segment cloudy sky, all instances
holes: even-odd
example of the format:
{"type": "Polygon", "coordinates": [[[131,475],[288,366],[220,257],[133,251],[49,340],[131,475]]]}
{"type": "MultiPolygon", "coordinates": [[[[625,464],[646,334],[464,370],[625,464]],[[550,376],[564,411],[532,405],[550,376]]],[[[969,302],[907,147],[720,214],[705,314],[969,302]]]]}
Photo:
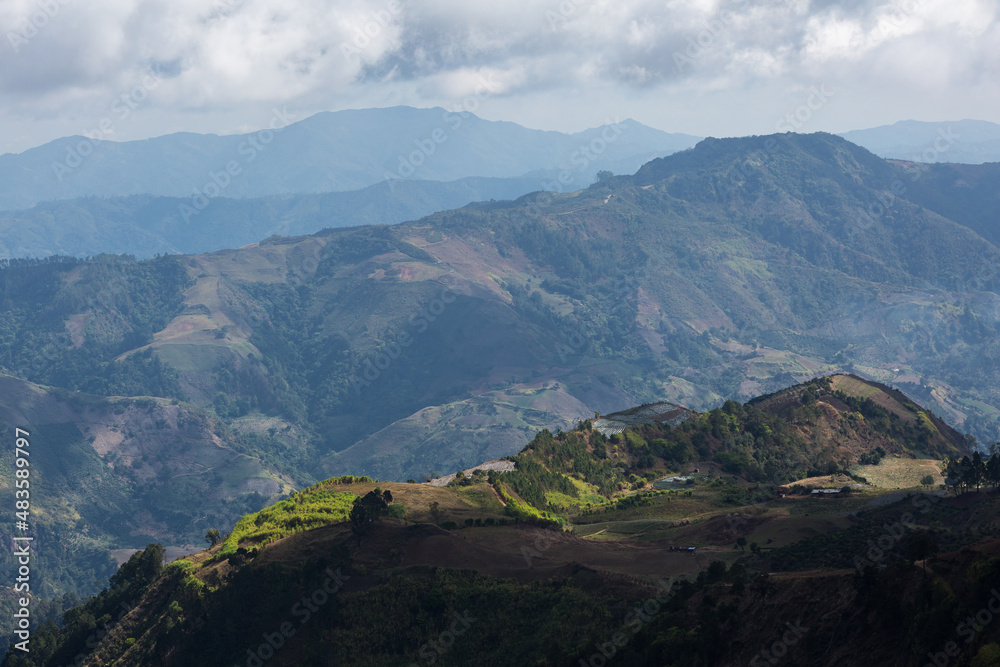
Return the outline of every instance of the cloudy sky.
{"type": "Polygon", "coordinates": [[[107,139],[137,139],[178,131],[229,133],[266,126],[277,104],[300,117],[319,111],[396,105],[460,107],[492,120],[511,120],[530,127],[575,131],[627,116],[663,130],[715,137],[774,132],[783,117],[802,108],[814,87],[830,93],[826,102],[814,104],[800,130],[844,131],[906,120],[1000,120],[1000,4],[993,0],[894,0],[890,2],[793,0],[321,0],[0,0],[0,152],[18,152],[61,136],[96,133],[103,123],[107,139]]]}

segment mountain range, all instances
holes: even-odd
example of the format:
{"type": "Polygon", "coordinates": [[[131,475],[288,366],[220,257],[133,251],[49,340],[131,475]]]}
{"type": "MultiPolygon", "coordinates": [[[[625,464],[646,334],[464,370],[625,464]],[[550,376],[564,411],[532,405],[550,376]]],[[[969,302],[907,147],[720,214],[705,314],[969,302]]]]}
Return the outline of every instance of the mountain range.
{"type": "MultiPolygon", "coordinates": [[[[600,174],[596,183],[572,192],[534,192],[509,200],[479,202],[400,224],[339,228],[298,236],[274,236],[234,249],[145,259],[110,255],[6,260],[0,268],[0,357],[6,392],[0,416],[8,426],[32,423],[49,453],[37,470],[51,503],[38,527],[52,552],[76,556],[52,563],[47,594],[56,611],[75,602],[58,596],[91,593],[109,570],[108,552],[155,541],[179,548],[198,540],[206,526],[228,527],[241,515],[332,475],[363,475],[396,482],[427,480],[515,454],[540,431],[566,432],[594,416],[662,400],[696,411],[757,397],[821,375],[845,371],[883,384],[875,390],[890,396],[893,385],[926,406],[927,411],[891,410],[909,440],[935,443],[924,450],[878,444],[895,455],[939,458],[998,440],[1000,249],[995,243],[995,165],[928,165],[882,158],[833,134],[704,139],[693,148],[649,161],[633,175],[600,174]]],[[[825,467],[810,471],[801,460],[762,449],[715,462],[753,480],[787,483],[800,474],[834,472],[855,463],[869,441],[853,416],[815,422],[829,445],[804,457],[825,467]]],[[[894,418],[874,409],[869,415],[833,395],[835,411],[892,426],[894,418]]],[[[690,442],[690,451],[710,459],[720,452],[690,442]]],[[[134,197],[135,210],[158,200],[134,197]]]]}
{"type": "Polygon", "coordinates": [[[462,207],[471,202],[494,199],[512,199],[539,187],[539,175],[517,178],[468,177],[448,182],[411,180],[390,184],[383,182],[355,191],[299,195],[280,195],[245,199],[219,198],[211,200],[201,211],[191,207],[190,199],[144,195],[108,198],[90,197],[40,203],[28,209],[0,213],[0,258],[43,257],[54,255],[91,256],[102,254],[126,254],[146,259],[158,254],[195,254],[246,245],[274,235],[307,235],[325,228],[396,223],[416,219],[440,210],[462,207]]]}
{"type": "Polygon", "coordinates": [[[24,375],[30,381],[92,392],[113,390],[92,377],[96,357],[109,373],[141,352],[151,352],[163,371],[145,375],[146,393],[182,399],[233,419],[260,411],[288,425],[303,425],[301,445],[321,460],[324,474],[367,474],[394,479],[413,478],[505,454],[527,431],[650,400],[672,400],[699,409],[727,397],[744,398],[829,370],[852,370],[906,387],[967,431],[995,440],[994,378],[999,249],[977,233],[967,216],[963,223],[909,200],[953,183],[908,165],[888,162],[830,134],[701,141],[696,149],[652,161],[632,176],[607,178],[575,194],[545,193],[442,212],[408,224],[326,231],[314,236],[274,238],[236,250],[136,263],[108,258],[93,263],[54,262],[37,266],[46,306],[28,313],[16,291],[8,292],[17,331],[29,329],[4,349],[3,365],[12,372],[25,365],[38,347],[52,346],[56,360],[24,375]],[[102,279],[115,286],[98,301],[102,279]],[[131,283],[141,274],[142,295],[131,283]]]}
{"type": "Polygon", "coordinates": [[[1000,125],[992,122],[966,119],[952,122],[932,122],[907,120],[873,128],[842,133],[841,136],[883,157],[907,160],[912,162],[977,164],[1000,162],[1000,125]]]}
{"type": "MultiPolygon", "coordinates": [[[[143,259],[164,253],[202,253],[249,244],[271,235],[311,234],[326,228],[404,222],[477,201],[513,199],[538,190],[569,192],[588,186],[600,170],[629,175],[650,159],[690,148],[700,139],[689,135],[662,132],[628,119],[573,134],[532,130],[514,124],[488,121],[466,112],[398,107],[323,113],[298,121],[284,114],[277,130],[230,136],[175,134],[142,141],[117,142],[70,136],[19,154],[0,155],[0,258],[129,254],[143,259]]],[[[949,178],[944,163],[1000,161],[1000,126],[983,121],[940,123],[904,121],[893,125],[844,133],[844,137],[884,157],[925,164],[949,178]]],[[[940,198],[942,205],[969,200],[969,196],[940,198]]],[[[990,192],[982,192],[973,201],[991,202],[990,192]]]]}
{"type": "Polygon", "coordinates": [[[655,130],[629,119],[610,119],[606,125],[573,134],[528,129],[513,123],[484,120],[468,112],[452,112],[442,109],[391,108],[324,112],[300,120],[279,109],[263,130],[246,134],[220,136],[178,133],[140,141],[117,142],[78,136],[63,138],[19,154],[0,154],[0,210],[24,209],[41,202],[93,196],[105,198],[138,195],[187,198],[193,208],[202,200],[351,191],[386,182],[396,184],[414,180],[452,181],[468,177],[513,178],[536,173],[539,184],[554,170],[568,172],[575,190],[588,184],[599,169],[630,173],[650,158],[694,146],[697,137],[655,130]]]}

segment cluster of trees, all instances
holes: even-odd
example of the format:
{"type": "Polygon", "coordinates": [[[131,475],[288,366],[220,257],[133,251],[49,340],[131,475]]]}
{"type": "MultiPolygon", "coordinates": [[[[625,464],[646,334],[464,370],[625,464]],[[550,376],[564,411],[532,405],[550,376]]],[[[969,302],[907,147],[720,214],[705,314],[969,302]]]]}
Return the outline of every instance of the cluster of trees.
{"type": "MultiPolygon", "coordinates": [[[[649,476],[664,462],[669,470],[694,460],[713,460],[727,472],[759,483],[750,490],[730,489],[723,497],[736,504],[754,501],[770,493],[769,484],[784,484],[807,475],[830,474],[844,468],[845,464],[815,450],[815,444],[792,423],[802,410],[809,410],[808,402],[794,409],[789,419],[751,404],[744,405],[728,400],[724,405],[676,427],[652,424],[642,425],[605,438],[587,422],[568,432],[541,431],[515,458],[516,470],[499,476],[525,501],[541,511],[554,510],[547,501],[546,493],[553,492],[579,498],[579,491],[567,477],[575,477],[596,486],[601,495],[610,498],[649,476]]],[[[869,400],[844,397],[888,430],[878,436],[903,436],[909,432],[895,416],[869,400]]],[[[886,454],[885,448],[879,446],[863,458],[863,462],[877,464],[886,454]]]]}
{"type": "Polygon", "coordinates": [[[944,474],[945,478],[945,484],[953,489],[957,493],[974,488],[977,490],[985,484],[997,489],[1000,483],[1000,443],[996,443],[991,447],[992,453],[987,460],[977,451],[970,457],[966,456],[959,459],[953,457],[946,459],[944,474]]]}
{"type": "Polygon", "coordinates": [[[140,263],[130,257],[100,256],[88,262],[59,257],[43,260],[13,261],[0,264],[0,367],[33,382],[104,395],[150,395],[179,397],[176,373],[149,355],[133,355],[121,361],[114,361],[120,354],[148,343],[183,307],[183,292],[192,282],[176,257],[160,257],[140,263]],[[87,314],[81,333],[86,344],[77,346],[67,331],[68,318],[83,313],[87,314]],[[67,280],[68,271],[79,270],[79,280],[67,280]]]}
{"type": "Polygon", "coordinates": [[[165,549],[161,544],[149,544],[147,548],[132,555],[111,578],[107,587],[84,604],[66,611],[59,626],[50,619],[46,621],[33,631],[30,642],[30,652],[9,651],[3,663],[4,667],[40,667],[44,665],[78,664],[77,657],[91,653],[98,641],[106,635],[110,626],[119,620],[136,605],[141,597],[160,575],[164,567],[165,549]]]}
{"type": "Polygon", "coordinates": [[[878,465],[886,455],[886,451],[881,446],[877,446],[873,451],[866,452],[861,455],[859,459],[859,462],[864,465],[878,465]]]}
{"type": "Polygon", "coordinates": [[[378,487],[355,500],[348,516],[352,531],[360,544],[362,537],[370,531],[376,521],[388,511],[393,499],[391,492],[387,488],[384,492],[378,487]]]}
{"type": "Polygon", "coordinates": [[[519,457],[516,470],[502,477],[520,497],[538,509],[550,509],[546,496],[546,492],[553,491],[574,497],[578,497],[578,491],[568,478],[563,475],[548,469],[538,461],[528,457],[519,457]]]}
{"type": "Polygon", "coordinates": [[[572,431],[553,434],[546,429],[539,432],[531,442],[514,458],[516,466],[515,471],[497,475],[524,499],[542,511],[549,508],[544,493],[554,491],[576,498],[580,493],[565,475],[575,476],[597,486],[598,492],[606,497],[624,488],[628,481],[626,461],[608,458],[608,442],[599,432],[591,430],[590,422],[586,422],[572,431]]]}

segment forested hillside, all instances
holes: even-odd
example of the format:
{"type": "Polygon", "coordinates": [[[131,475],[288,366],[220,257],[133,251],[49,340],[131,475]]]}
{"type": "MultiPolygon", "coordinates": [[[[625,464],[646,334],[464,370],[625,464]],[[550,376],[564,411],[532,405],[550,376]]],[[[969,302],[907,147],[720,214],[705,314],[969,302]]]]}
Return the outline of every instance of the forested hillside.
{"type": "Polygon", "coordinates": [[[3,665],[118,664],[122,665],[313,664],[373,665],[436,664],[558,665],[616,659],[636,665],[732,665],[752,663],[780,653],[796,664],[838,665],[878,662],[919,666],[954,636],[970,639],[959,653],[981,665],[997,652],[997,631],[961,625],[997,582],[997,541],[985,533],[1000,514],[1000,454],[992,458],[983,491],[949,478],[946,492],[923,484],[900,493],[865,481],[820,498],[792,484],[788,497],[774,484],[837,471],[876,470],[891,461],[918,466],[935,459],[914,459],[942,446],[958,469],[970,463],[964,438],[894,390],[850,376],[830,376],[743,404],[732,403],[672,426],[653,418],[607,438],[586,421],[566,433],[542,431],[512,460],[512,470],[470,471],[444,486],[376,482],[366,477],[331,478],[238,521],[228,535],[215,535],[211,548],[163,567],[163,547],[153,543],[120,568],[100,595],[66,613],[62,628],[50,623],[35,632],[31,655],[10,654],[3,665]],[[828,459],[824,434],[832,430],[855,458],[828,459]],[[857,465],[876,453],[886,461],[857,465]]]}

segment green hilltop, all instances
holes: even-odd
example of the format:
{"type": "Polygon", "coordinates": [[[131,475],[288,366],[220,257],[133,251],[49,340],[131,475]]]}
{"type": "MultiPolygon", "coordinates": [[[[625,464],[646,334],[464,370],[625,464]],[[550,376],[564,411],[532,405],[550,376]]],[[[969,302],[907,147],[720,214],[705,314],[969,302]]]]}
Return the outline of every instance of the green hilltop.
{"type": "MultiPolygon", "coordinates": [[[[3,665],[114,664],[118,665],[319,664],[368,665],[431,664],[563,665],[608,655],[632,664],[697,665],[745,663],[776,643],[791,624],[804,630],[784,647],[796,664],[857,664],[871,659],[914,665],[948,639],[948,631],[1000,581],[999,542],[987,533],[1000,517],[999,474],[946,492],[924,482],[900,490],[866,481],[828,498],[808,493],[824,482],[805,475],[872,474],[884,467],[943,462],[928,455],[970,459],[965,440],[899,392],[841,374],[815,380],[743,405],[733,402],[675,425],[654,418],[606,438],[589,420],[566,432],[541,431],[512,461],[513,470],[468,471],[444,486],[344,477],[319,482],[239,521],[209,549],[162,566],[163,548],[152,544],[123,566],[99,596],[66,613],[63,625],[36,629],[30,656],[11,652],[3,665]],[[389,499],[381,518],[355,531],[352,507],[372,495],[389,499]],[[830,448],[817,432],[835,431],[844,449],[830,448]],[[865,455],[888,448],[880,462],[860,464],[865,455]]],[[[976,637],[965,655],[988,655],[999,632],[991,628],[976,637]]]]}

